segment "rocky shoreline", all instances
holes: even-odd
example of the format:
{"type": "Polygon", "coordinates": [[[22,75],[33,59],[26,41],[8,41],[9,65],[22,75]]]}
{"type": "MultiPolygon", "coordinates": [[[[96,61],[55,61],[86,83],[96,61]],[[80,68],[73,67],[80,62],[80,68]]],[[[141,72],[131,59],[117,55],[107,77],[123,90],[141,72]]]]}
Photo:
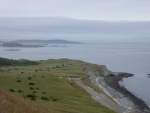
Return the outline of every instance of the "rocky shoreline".
{"type": "Polygon", "coordinates": [[[113,100],[117,102],[122,108],[123,106],[122,112],[117,112],[120,113],[150,113],[150,109],[146,103],[144,101],[137,97],[129,91],[123,86],[122,86],[118,83],[124,79],[122,78],[126,78],[134,76],[132,75],[134,74],[126,73],[116,73],[109,71],[104,65],[104,69],[102,70],[101,71],[98,67],[92,68],[90,68],[84,69],[84,71],[87,75],[88,81],[92,84],[99,87],[101,89],[109,96],[113,98],[113,100]]]}
{"type": "Polygon", "coordinates": [[[141,113],[150,113],[150,109],[143,100],[137,97],[129,91],[123,86],[120,86],[119,82],[123,80],[123,78],[126,78],[134,76],[132,75],[134,74],[124,73],[119,73],[115,74],[111,74],[107,76],[105,76],[103,80],[104,80],[106,84],[112,88],[117,92],[120,92],[123,96],[128,98],[128,99],[132,101],[135,107],[136,108],[131,108],[134,109],[138,112],[141,113]]]}

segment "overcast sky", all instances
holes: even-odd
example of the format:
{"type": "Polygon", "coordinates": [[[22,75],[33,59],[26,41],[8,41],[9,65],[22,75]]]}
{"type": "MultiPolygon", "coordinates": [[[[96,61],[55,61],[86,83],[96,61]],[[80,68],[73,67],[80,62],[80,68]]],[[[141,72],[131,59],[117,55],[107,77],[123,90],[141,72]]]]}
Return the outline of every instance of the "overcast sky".
{"type": "Polygon", "coordinates": [[[62,39],[66,39],[75,40],[73,39],[82,40],[114,40],[139,39],[146,39],[146,40],[150,38],[150,0],[0,0],[0,17],[10,17],[8,18],[0,18],[0,39],[34,39],[55,39],[57,38],[62,39]],[[23,18],[25,17],[39,17],[37,18],[23,18]],[[11,17],[24,17],[22,18],[9,18],[11,17]],[[45,18],[38,18],[40,17],[47,17],[45,18]],[[93,21],[87,21],[91,19],[93,21]]]}
{"type": "Polygon", "coordinates": [[[28,16],[33,17],[31,16],[57,17],[67,17],[77,19],[83,19],[102,20],[124,20],[143,21],[150,21],[150,0],[0,0],[0,16],[3,17],[3,16],[8,17],[13,17],[17,16],[18,17],[23,16],[28,16]]]}

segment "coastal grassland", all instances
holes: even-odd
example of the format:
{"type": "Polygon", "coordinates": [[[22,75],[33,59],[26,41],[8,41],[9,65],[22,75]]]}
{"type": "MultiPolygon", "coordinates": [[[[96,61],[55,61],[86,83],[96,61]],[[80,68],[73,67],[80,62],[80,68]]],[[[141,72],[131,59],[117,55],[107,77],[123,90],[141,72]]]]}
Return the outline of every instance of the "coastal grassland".
{"type": "Polygon", "coordinates": [[[58,113],[51,109],[48,109],[44,107],[39,104],[37,104],[37,103],[23,98],[9,92],[2,89],[0,89],[0,113],[58,113]]]}
{"type": "MultiPolygon", "coordinates": [[[[57,113],[115,113],[115,112],[101,105],[90,97],[90,96],[87,92],[77,85],[71,82],[66,78],[69,77],[77,77],[84,78],[87,76],[86,75],[83,71],[84,68],[89,67],[96,66],[96,65],[83,62],[82,61],[65,59],[53,60],[55,59],[51,59],[49,60],[37,61],[41,64],[37,65],[19,66],[5,66],[0,68],[0,88],[11,92],[18,96],[17,98],[22,98],[29,101],[29,100],[34,102],[30,103],[32,104],[36,103],[44,107],[50,111],[55,111],[57,113]]],[[[19,106],[15,103],[13,103],[14,108],[19,106]]],[[[12,110],[13,111],[8,111],[8,113],[16,112],[12,110]]]]}

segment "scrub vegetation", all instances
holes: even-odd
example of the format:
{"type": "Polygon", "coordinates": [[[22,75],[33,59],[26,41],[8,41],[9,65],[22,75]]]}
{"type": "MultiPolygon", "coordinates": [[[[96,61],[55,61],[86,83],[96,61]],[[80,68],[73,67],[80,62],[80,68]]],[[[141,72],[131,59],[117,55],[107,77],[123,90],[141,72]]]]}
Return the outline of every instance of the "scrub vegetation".
{"type": "MultiPolygon", "coordinates": [[[[89,64],[81,61],[75,60],[63,59],[53,60],[55,59],[50,59],[48,60],[34,61],[30,61],[24,60],[28,62],[27,65],[21,63],[21,65],[18,63],[12,64],[8,65],[9,63],[4,64],[0,66],[0,113],[56,113],[115,113],[115,112],[100,104],[91,98],[91,96],[83,89],[76,84],[73,83],[68,80],[68,77],[75,77],[86,78],[86,74],[82,70],[87,67],[96,66],[93,64],[89,64]],[[31,62],[33,63],[28,63],[31,62]]],[[[13,60],[12,60],[5,59],[9,62],[13,62],[13,60]]],[[[2,62],[4,60],[6,60],[1,58],[2,62]]],[[[16,62],[20,62],[20,59],[19,61],[15,61],[16,62]]]]}

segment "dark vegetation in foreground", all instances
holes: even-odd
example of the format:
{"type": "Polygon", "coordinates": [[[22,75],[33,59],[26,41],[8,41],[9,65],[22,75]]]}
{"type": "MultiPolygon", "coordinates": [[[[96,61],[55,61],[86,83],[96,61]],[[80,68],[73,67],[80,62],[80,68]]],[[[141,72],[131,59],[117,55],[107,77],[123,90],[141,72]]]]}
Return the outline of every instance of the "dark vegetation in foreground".
{"type": "Polygon", "coordinates": [[[91,96],[83,89],[76,84],[69,81],[68,77],[76,77],[85,78],[86,74],[82,70],[87,67],[95,66],[94,64],[90,64],[80,61],[76,60],[62,59],[56,60],[52,59],[48,60],[42,60],[37,62],[27,63],[27,65],[20,65],[20,60],[16,61],[17,60],[12,60],[1,58],[2,64],[0,68],[0,90],[0,104],[0,113],[56,113],[115,113],[115,112],[100,104],[91,98],[91,96]],[[38,65],[31,65],[33,64],[40,64],[38,65]]]}

